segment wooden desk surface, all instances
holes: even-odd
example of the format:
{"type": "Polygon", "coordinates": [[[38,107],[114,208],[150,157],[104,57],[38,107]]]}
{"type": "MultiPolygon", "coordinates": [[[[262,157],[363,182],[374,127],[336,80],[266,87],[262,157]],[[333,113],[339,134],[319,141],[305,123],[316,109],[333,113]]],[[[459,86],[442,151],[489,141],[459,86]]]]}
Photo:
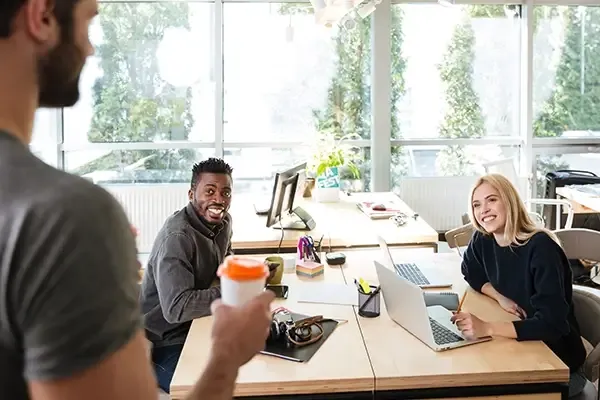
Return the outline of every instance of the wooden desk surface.
{"type": "MultiPolygon", "coordinates": [[[[407,389],[528,383],[569,382],[569,370],[556,355],[541,342],[519,342],[510,339],[496,338],[491,341],[436,353],[390,319],[385,308],[385,302],[381,298],[381,315],[377,318],[358,318],[376,379],[375,384],[377,391],[407,389]]],[[[453,284],[452,291],[462,294],[468,286],[464,281],[460,272],[460,257],[454,253],[444,253],[430,254],[422,253],[403,260],[415,262],[421,261],[432,263],[437,271],[450,279],[453,284]]],[[[359,276],[374,284],[379,283],[373,261],[374,257],[379,258],[376,251],[352,252],[343,270],[346,281],[351,282],[359,276]]],[[[485,320],[511,320],[511,315],[503,311],[493,300],[468,288],[468,292],[463,308],[485,320]]],[[[394,260],[401,263],[403,259],[398,255],[394,260]]]]}
{"type": "Polygon", "coordinates": [[[584,192],[568,187],[560,187],[556,189],[556,193],[561,196],[571,201],[574,207],[575,213],[581,213],[600,212],[600,198],[584,192]]]}
{"type": "MultiPolygon", "coordinates": [[[[377,234],[382,235],[390,246],[417,246],[421,244],[434,245],[438,240],[438,234],[423,218],[411,219],[406,225],[399,227],[388,219],[372,220],[364,214],[357,208],[356,202],[375,199],[379,201],[393,200],[408,216],[415,214],[399,197],[392,193],[355,193],[350,196],[342,195],[340,201],[333,203],[319,203],[310,199],[299,198],[294,204],[301,207],[310,214],[316,223],[314,231],[301,231],[285,230],[282,247],[295,248],[299,237],[309,234],[317,241],[323,236],[325,245],[337,248],[377,246],[377,234]]],[[[266,227],[266,216],[256,215],[252,199],[242,196],[233,198],[230,212],[233,220],[233,236],[232,243],[234,249],[273,249],[278,247],[281,236],[281,230],[266,227]]]]}
{"type": "MultiPolygon", "coordinates": [[[[339,268],[327,267],[323,276],[314,278],[300,278],[293,274],[284,274],[282,283],[290,285],[290,297],[286,300],[275,300],[273,307],[283,306],[295,312],[311,315],[322,315],[330,318],[347,320],[348,322],[340,324],[322,346],[307,363],[299,363],[259,354],[247,364],[240,369],[234,396],[270,395],[372,391],[374,387],[373,374],[352,306],[343,306],[309,303],[299,303],[294,298],[294,288],[298,285],[314,285],[318,287],[319,282],[336,283],[344,283],[344,277],[339,268]]],[[[171,397],[175,399],[182,398],[189,392],[200,375],[208,359],[212,316],[194,320],[171,384],[171,397]]]]}

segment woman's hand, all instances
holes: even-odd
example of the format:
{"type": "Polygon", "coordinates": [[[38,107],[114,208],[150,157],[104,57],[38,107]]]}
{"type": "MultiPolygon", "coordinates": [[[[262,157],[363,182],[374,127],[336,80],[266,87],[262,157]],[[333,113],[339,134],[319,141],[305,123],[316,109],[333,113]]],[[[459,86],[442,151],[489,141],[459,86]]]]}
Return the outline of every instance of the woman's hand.
{"type": "Polygon", "coordinates": [[[502,308],[509,313],[514,315],[521,319],[527,318],[526,312],[512,300],[498,293],[497,297],[497,301],[502,308]]]}
{"type": "Polygon", "coordinates": [[[457,327],[461,332],[467,339],[472,340],[488,336],[491,336],[491,326],[487,323],[481,320],[475,316],[469,313],[465,312],[458,312],[451,317],[451,321],[457,325],[457,327]]]}

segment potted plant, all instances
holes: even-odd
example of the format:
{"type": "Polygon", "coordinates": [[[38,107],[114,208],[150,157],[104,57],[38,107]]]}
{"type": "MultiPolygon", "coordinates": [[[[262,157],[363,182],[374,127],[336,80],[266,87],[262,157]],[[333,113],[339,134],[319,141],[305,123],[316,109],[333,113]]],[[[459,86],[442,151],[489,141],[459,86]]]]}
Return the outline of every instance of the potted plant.
{"type": "Polygon", "coordinates": [[[320,202],[334,202],[339,200],[341,185],[340,181],[342,174],[349,176],[354,179],[360,178],[360,172],[355,163],[356,156],[354,147],[344,143],[344,140],[351,139],[350,135],[345,136],[338,139],[332,131],[321,131],[318,136],[312,156],[312,158],[308,165],[308,176],[315,179],[314,191],[313,191],[315,199],[320,202]]]}

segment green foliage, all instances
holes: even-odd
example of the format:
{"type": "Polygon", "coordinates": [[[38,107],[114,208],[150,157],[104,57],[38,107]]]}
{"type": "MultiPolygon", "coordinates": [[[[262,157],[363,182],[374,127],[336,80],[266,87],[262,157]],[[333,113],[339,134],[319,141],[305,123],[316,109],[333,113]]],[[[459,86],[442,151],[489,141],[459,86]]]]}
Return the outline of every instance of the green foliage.
{"type": "MultiPolygon", "coordinates": [[[[441,79],[445,86],[447,110],[439,131],[440,137],[447,138],[475,138],[482,137],[485,133],[484,119],[479,104],[479,98],[473,87],[473,69],[475,36],[469,17],[465,16],[464,21],[455,28],[451,41],[442,62],[438,67],[441,79]]],[[[450,146],[445,148],[440,152],[436,161],[439,170],[445,175],[461,175],[469,171],[471,164],[465,153],[464,147],[456,146],[450,146]]]]}
{"type": "MultiPolygon", "coordinates": [[[[88,137],[90,142],[139,142],[163,140],[186,140],[194,123],[191,111],[191,88],[179,89],[165,82],[160,76],[156,51],[166,29],[172,27],[189,28],[188,17],[188,7],[186,3],[165,2],[161,3],[123,3],[102,5],[100,23],[104,39],[96,49],[103,75],[97,79],[93,87],[93,117],[88,137]]],[[[193,150],[158,150],[114,152],[86,165],[75,172],[83,174],[97,170],[118,170],[140,161],[136,169],[155,169],[160,170],[189,167],[195,155],[193,150]]]]}
{"type": "Polygon", "coordinates": [[[600,114],[597,109],[600,102],[600,40],[600,11],[594,7],[577,8],[569,7],[564,14],[566,25],[565,41],[556,75],[555,88],[550,98],[544,105],[542,111],[534,124],[534,134],[539,137],[547,137],[560,136],[566,130],[600,130],[600,114]]]}
{"type": "Polygon", "coordinates": [[[360,179],[360,172],[356,164],[357,158],[356,148],[344,144],[344,140],[355,139],[357,137],[345,136],[340,138],[332,131],[322,131],[319,135],[319,139],[316,143],[312,159],[307,168],[311,172],[316,176],[323,175],[328,168],[336,167],[340,168],[340,175],[346,172],[347,177],[353,179],[360,179]]]}

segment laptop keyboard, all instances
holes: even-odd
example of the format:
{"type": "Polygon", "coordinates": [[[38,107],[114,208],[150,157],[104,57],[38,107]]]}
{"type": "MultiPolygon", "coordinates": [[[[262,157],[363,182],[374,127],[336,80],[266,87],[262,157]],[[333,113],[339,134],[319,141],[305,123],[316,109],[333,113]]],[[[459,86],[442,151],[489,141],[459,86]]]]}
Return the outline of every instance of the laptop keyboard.
{"type": "Polygon", "coordinates": [[[429,318],[430,325],[433,333],[434,340],[436,344],[441,345],[459,342],[464,341],[464,339],[448,329],[430,317],[429,318]]]}
{"type": "Polygon", "coordinates": [[[402,263],[400,264],[395,264],[395,269],[398,275],[417,285],[426,285],[430,283],[426,277],[422,273],[416,265],[412,263],[402,263]]]}

